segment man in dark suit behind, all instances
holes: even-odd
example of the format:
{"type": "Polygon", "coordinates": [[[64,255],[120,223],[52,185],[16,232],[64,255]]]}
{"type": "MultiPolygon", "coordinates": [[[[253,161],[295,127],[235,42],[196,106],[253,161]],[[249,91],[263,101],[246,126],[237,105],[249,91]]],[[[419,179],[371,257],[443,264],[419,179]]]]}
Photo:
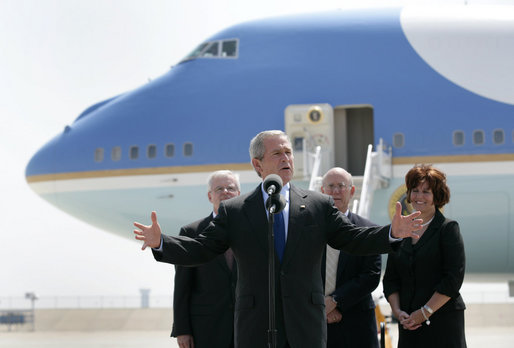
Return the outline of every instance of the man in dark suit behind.
{"type": "MultiPolygon", "coordinates": [[[[229,348],[234,346],[234,317],[235,291],[237,272],[231,249],[227,249],[224,255],[219,255],[208,263],[195,267],[176,266],[174,286],[174,300],[173,304],[174,320],[171,336],[177,337],[177,342],[180,348],[229,348]]],[[[208,180],[208,198],[213,207],[213,212],[205,218],[192,223],[181,228],[180,235],[191,237],[195,237],[204,230],[218,213],[218,209],[221,201],[238,196],[240,192],[239,176],[225,169],[211,173],[208,180]]]]}
{"type": "MultiPolygon", "coordinates": [[[[359,347],[366,348],[378,348],[377,327],[374,309],[375,305],[371,295],[378,285],[380,280],[381,266],[381,255],[369,255],[365,256],[353,255],[327,247],[327,252],[322,264],[322,272],[325,282],[325,304],[327,315],[327,348],[359,347]]],[[[351,174],[341,168],[331,168],[323,177],[321,191],[331,196],[338,210],[344,213],[355,226],[376,226],[370,221],[349,211],[349,203],[355,191],[351,174]]]]}
{"type": "MultiPolygon", "coordinates": [[[[420,214],[416,212],[408,216],[401,216],[401,205],[398,201],[391,226],[366,228],[353,226],[347,218],[334,207],[332,198],[317,192],[303,190],[290,184],[294,169],[292,145],[286,134],[281,131],[266,131],[260,133],[251,140],[250,154],[253,167],[262,179],[272,174],[279,175],[285,185],[281,193],[285,196],[286,206],[284,210],[285,248],[282,254],[275,253],[275,275],[277,348],[324,348],[326,344],[326,326],[323,287],[321,275],[321,261],[327,243],[335,248],[358,254],[374,254],[392,251],[391,238],[417,237],[414,231],[419,230],[422,220],[415,218],[420,214]]],[[[162,234],[155,211],[151,213],[152,224],[147,226],[136,222],[135,238],[143,242],[142,250],[148,246],[152,248],[156,260],[175,264],[192,265],[204,263],[232,247],[238,267],[238,279],[236,291],[235,330],[235,348],[261,348],[267,346],[268,338],[268,227],[265,203],[268,196],[260,184],[253,192],[221,202],[217,216],[199,236],[193,239],[181,236],[173,237],[162,234]]]]}

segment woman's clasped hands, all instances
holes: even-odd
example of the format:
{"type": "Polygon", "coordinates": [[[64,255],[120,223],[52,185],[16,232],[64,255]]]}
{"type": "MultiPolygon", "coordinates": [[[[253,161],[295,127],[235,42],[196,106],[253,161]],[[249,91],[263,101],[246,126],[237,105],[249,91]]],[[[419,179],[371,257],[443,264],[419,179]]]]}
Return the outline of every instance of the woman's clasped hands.
{"type": "Polygon", "coordinates": [[[403,328],[407,330],[414,330],[418,329],[425,320],[420,310],[416,310],[409,315],[409,314],[403,311],[399,311],[396,316],[398,319],[403,328]]]}

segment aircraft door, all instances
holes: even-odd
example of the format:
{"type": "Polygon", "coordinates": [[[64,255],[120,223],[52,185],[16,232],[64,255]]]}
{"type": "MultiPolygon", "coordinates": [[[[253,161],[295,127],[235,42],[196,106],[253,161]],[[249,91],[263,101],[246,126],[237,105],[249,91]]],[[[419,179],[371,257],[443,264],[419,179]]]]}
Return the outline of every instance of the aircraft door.
{"type": "Polygon", "coordinates": [[[330,168],[334,165],[334,119],[332,106],[328,104],[303,104],[299,105],[289,105],[285,110],[285,131],[291,139],[295,158],[295,179],[309,179],[314,162],[314,154],[318,145],[321,147],[321,163],[319,171],[316,175],[323,175],[330,168]]]}
{"type": "Polygon", "coordinates": [[[354,176],[362,176],[364,173],[368,144],[374,145],[374,132],[373,109],[371,105],[346,105],[344,106],[337,106],[334,110],[334,128],[335,150],[335,165],[344,168],[354,176]]]}

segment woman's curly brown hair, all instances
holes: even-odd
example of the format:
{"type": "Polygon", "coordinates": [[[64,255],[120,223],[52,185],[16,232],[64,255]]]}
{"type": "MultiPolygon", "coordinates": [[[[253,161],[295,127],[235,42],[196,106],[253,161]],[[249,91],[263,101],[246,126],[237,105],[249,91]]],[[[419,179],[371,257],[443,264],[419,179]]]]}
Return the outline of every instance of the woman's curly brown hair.
{"type": "Polygon", "coordinates": [[[428,164],[419,164],[421,165],[416,165],[405,175],[405,184],[407,188],[407,202],[410,202],[411,191],[421,183],[423,182],[427,182],[429,187],[432,191],[433,195],[433,202],[436,208],[439,209],[449,202],[450,198],[450,190],[446,183],[446,176],[444,173],[428,164]]]}

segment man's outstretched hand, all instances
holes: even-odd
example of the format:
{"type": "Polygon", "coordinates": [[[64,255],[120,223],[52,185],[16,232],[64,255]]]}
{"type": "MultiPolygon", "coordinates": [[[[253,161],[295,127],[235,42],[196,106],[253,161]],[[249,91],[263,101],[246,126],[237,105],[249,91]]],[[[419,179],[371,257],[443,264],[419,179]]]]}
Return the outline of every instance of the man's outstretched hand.
{"type": "Polygon", "coordinates": [[[159,224],[158,224],[156,212],[154,210],[151,214],[152,225],[147,226],[139,223],[134,221],[134,226],[140,230],[134,230],[135,238],[138,240],[144,241],[143,242],[142,250],[145,250],[147,246],[152,248],[156,248],[160,247],[161,241],[161,229],[159,224]]]}
{"type": "Polygon", "coordinates": [[[416,219],[422,212],[417,211],[407,216],[401,216],[402,207],[400,202],[396,202],[396,210],[393,218],[391,227],[392,227],[391,233],[394,238],[412,238],[419,239],[419,235],[413,232],[423,229],[421,225],[424,221],[421,219],[416,219]]]}

